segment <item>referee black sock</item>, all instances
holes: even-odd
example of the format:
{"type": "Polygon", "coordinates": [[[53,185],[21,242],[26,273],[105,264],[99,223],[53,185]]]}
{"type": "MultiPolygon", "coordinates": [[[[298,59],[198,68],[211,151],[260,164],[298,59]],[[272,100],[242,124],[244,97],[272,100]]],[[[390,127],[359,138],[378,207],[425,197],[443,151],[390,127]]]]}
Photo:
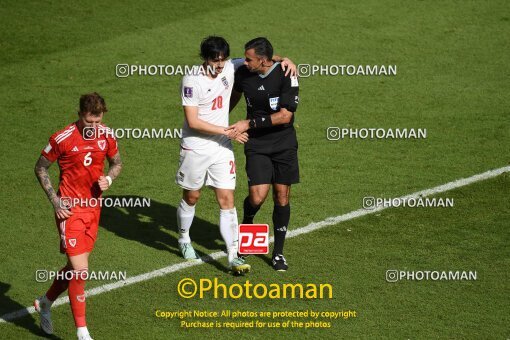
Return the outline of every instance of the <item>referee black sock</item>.
{"type": "Polygon", "coordinates": [[[285,206],[274,205],[273,213],[274,237],[274,245],[273,256],[277,254],[283,254],[284,243],[286,235],[287,229],[290,219],[290,203],[285,206]]]}
{"type": "Polygon", "coordinates": [[[250,196],[247,196],[244,201],[243,208],[244,214],[242,224],[253,224],[253,220],[256,214],[259,210],[260,209],[260,205],[253,207],[250,202],[249,197],[250,196]]]}

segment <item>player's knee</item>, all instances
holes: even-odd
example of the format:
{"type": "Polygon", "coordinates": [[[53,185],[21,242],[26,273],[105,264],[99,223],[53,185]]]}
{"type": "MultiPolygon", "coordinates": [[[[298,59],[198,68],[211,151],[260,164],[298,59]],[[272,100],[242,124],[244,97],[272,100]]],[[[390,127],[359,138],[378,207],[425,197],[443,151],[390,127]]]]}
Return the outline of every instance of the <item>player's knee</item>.
{"type": "Polygon", "coordinates": [[[196,205],[199,199],[199,197],[187,197],[189,198],[184,198],[184,200],[189,206],[193,206],[196,205]]]}
{"type": "Polygon", "coordinates": [[[233,191],[231,192],[217,192],[217,200],[219,205],[221,209],[232,209],[234,206],[234,195],[233,191]]]}
{"type": "Polygon", "coordinates": [[[232,209],[234,206],[234,200],[229,198],[225,198],[221,199],[218,199],[218,202],[221,209],[232,209]]]}
{"type": "Polygon", "coordinates": [[[280,206],[285,206],[289,204],[289,196],[287,192],[275,192],[273,196],[274,203],[280,206]]]}
{"type": "Polygon", "coordinates": [[[255,207],[258,206],[262,205],[264,203],[265,199],[266,198],[261,195],[257,194],[250,196],[250,204],[255,207]]]}
{"type": "Polygon", "coordinates": [[[83,283],[86,281],[87,281],[89,275],[88,270],[88,268],[83,268],[79,269],[74,269],[73,272],[74,276],[73,274],[72,280],[75,280],[81,283],[83,283]]]}
{"type": "Polygon", "coordinates": [[[198,191],[188,191],[184,193],[183,198],[186,203],[190,206],[192,206],[196,205],[198,201],[200,196],[200,192],[198,191]]]}

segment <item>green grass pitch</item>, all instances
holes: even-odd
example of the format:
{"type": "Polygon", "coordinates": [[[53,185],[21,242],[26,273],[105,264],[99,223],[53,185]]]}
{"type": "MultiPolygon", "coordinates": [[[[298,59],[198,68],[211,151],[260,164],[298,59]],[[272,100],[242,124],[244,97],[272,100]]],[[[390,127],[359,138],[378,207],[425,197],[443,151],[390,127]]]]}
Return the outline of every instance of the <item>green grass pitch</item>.
{"type": "MultiPolygon", "coordinates": [[[[302,182],[291,189],[291,230],[359,209],[364,196],[397,197],[508,165],[510,145],[510,43],[510,4],[506,1],[345,1],[241,2],[229,0],[213,3],[194,1],[91,2],[31,1],[4,3],[0,12],[0,99],[1,125],[0,144],[5,157],[1,165],[0,316],[30,306],[34,298],[45,292],[50,283],[37,283],[34,276],[37,269],[56,270],[66,261],[58,252],[58,239],[51,208],[34,175],[33,166],[50,135],[75,119],[79,95],[97,90],[105,99],[109,109],[104,122],[111,127],[150,128],[181,128],[183,119],[179,90],[180,76],[137,76],[116,78],[116,64],[187,65],[199,63],[198,46],[205,35],[223,35],[230,43],[232,56],[243,56],[243,44],[256,36],[267,36],[279,55],[290,57],[296,64],[352,65],[398,65],[397,76],[316,76],[300,79],[300,103],[296,117],[302,182]],[[393,140],[344,139],[330,142],[325,135],[329,126],[360,128],[426,128],[427,139],[393,140]]],[[[312,339],[386,338],[397,339],[506,339],[510,337],[510,221],[510,177],[509,173],[436,195],[455,199],[452,208],[393,208],[288,239],[285,251],[291,270],[276,274],[268,264],[268,257],[250,257],[253,270],[247,277],[232,277],[225,272],[226,258],[206,263],[88,298],[87,321],[94,339],[198,339],[208,337],[227,339],[295,338],[312,339]],[[155,310],[178,311],[357,311],[356,318],[329,320],[330,328],[182,328],[180,320],[156,318],[155,310]],[[184,299],[177,294],[178,281],[185,278],[217,280],[227,285],[246,282],[270,284],[299,283],[326,283],[334,287],[332,299],[216,299],[212,297],[184,299]],[[385,271],[390,270],[476,270],[476,281],[412,281],[386,282],[385,271]]],[[[125,168],[107,195],[148,197],[153,201],[149,209],[103,209],[98,241],[90,262],[89,269],[126,271],[129,277],[183,262],[178,253],[174,212],[182,194],[173,181],[179,158],[179,139],[121,139],[119,145],[125,168]]],[[[190,234],[199,253],[210,254],[224,249],[218,227],[218,209],[211,190],[204,190],[190,234]]],[[[29,339],[42,337],[37,313],[0,324],[0,339],[29,339]]],[[[75,331],[68,304],[53,308],[55,338],[75,338],[75,331]]],[[[238,174],[236,205],[240,217],[247,186],[243,148],[235,144],[238,174]]],[[[255,221],[271,224],[272,203],[267,201],[255,221]]],[[[232,114],[231,122],[245,117],[242,101],[232,114]]],[[[106,282],[92,281],[86,288],[99,287],[106,282]]],[[[55,164],[51,172],[56,186],[58,173],[55,164]]],[[[258,319],[283,323],[290,318],[258,319]]]]}

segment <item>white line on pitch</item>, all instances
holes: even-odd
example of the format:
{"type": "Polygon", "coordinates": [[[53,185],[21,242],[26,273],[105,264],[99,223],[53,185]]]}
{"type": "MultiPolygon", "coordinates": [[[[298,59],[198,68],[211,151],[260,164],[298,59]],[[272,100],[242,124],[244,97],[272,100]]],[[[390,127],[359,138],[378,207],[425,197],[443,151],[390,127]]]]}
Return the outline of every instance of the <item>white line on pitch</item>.
{"type": "MultiPolygon", "coordinates": [[[[123,280],[93,288],[85,292],[88,297],[107,292],[133,284],[159,277],[187,268],[227,256],[224,252],[217,252],[202,257],[203,261],[187,262],[183,262],[165,267],[157,270],[131,277],[123,280]]],[[[424,197],[444,192],[471,184],[480,181],[495,177],[506,172],[510,172],[510,165],[496,169],[487,171],[470,177],[457,180],[438,186],[413,193],[408,195],[402,196],[398,199],[406,199],[424,197]]],[[[288,231],[286,238],[291,238],[299,235],[308,233],[325,227],[338,224],[342,222],[381,211],[389,207],[380,206],[371,210],[359,209],[339,216],[331,217],[319,222],[313,222],[304,227],[288,231]]],[[[12,320],[35,312],[34,306],[2,315],[0,319],[0,323],[12,320]]],[[[68,295],[57,299],[52,306],[57,306],[69,303],[68,295]]],[[[273,238],[269,241],[273,243],[273,238]]]]}

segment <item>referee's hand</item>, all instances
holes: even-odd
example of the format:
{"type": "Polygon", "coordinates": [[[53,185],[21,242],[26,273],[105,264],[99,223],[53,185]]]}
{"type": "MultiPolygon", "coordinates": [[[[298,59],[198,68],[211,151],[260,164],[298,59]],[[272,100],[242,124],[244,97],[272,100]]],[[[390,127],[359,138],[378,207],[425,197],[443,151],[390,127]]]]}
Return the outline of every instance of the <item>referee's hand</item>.
{"type": "Polygon", "coordinates": [[[227,128],[226,129],[227,133],[230,130],[234,130],[232,131],[236,133],[236,135],[244,132],[248,130],[249,128],[249,120],[243,120],[236,122],[237,123],[231,125],[227,128]]]}

